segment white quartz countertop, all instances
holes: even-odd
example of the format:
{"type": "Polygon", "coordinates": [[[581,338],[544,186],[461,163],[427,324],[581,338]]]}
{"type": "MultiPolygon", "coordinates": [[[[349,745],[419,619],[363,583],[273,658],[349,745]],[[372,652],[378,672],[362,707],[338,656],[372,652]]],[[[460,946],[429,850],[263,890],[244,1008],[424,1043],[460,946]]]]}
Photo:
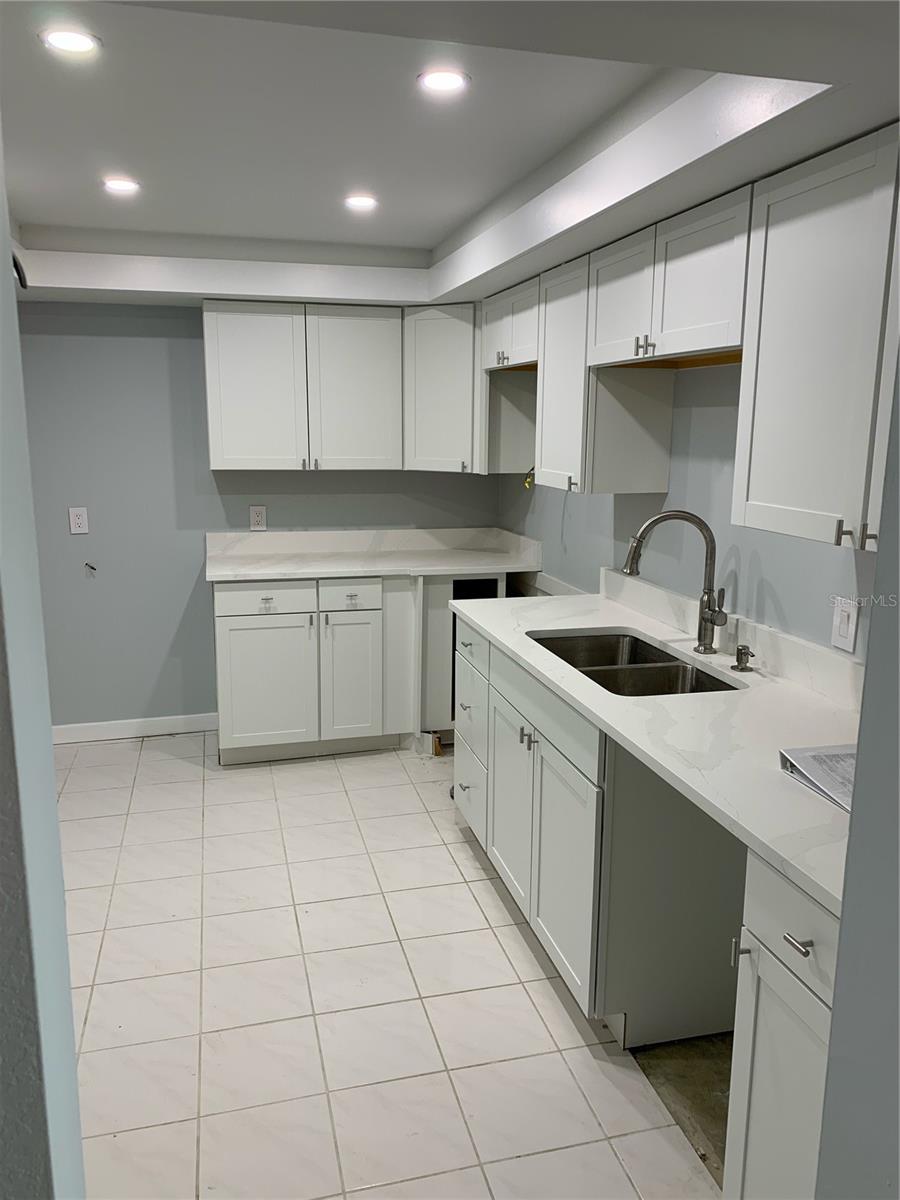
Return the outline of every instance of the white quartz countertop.
{"type": "Polygon", "coordinates": [[[509,656],[834,914],[840,915],[849,814],[780,771],[780,748],[856,742],[859,712],[833,704],[824,696],[788,680],[759,671],[741,675],[730,670],[730,655],[702,656],[692,652],[696,637],[602,595],[575,595],[452,602],[452,608],[503,653],[509,656]],[[567,629],[631,631],[739,687],[736,691],[648,697],[624,697],[605,690],[535,642],[527,633],[567,629]]]}
{"type": "Polygon", "coordinates": [[[454,530],[277,531],[236,534],[207,533],[206,580],[211,582],[342,577],[416,575],[427,576],[498,574],[541,569],[541,543],[502,530],[489,528],[454,530]]]}

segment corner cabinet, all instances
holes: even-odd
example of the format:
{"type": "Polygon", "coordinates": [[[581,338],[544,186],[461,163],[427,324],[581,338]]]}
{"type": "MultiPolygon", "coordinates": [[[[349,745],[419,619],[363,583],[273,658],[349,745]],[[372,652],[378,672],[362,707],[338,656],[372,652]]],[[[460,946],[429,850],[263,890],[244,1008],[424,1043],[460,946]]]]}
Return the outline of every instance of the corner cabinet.
{"type": "Polygon", "coordinates": [[[403,465],[402,426],[402,327],[400,309],[354,306],[306,306],[310,447],[313,469],[401,469],[403,465]]]}
{"type": "Polygon", "coordinates": [[[475,312],[473,304],[405,309],[403,323],[404,466],[408,470],[464,472],[473,470],[473,428],[475,312]]]}
{"type": "Polygon", "coordinates": [[[896,316],[888,322],[888,288],[897,167],[897,127],[890,127],[757,184],[754,190],[748,271],[746,327],[741,380],[732,523],[862,549],[870,548],[883,482],[883,457],[877,453],[886,438],[897,352],[896,316]]]}
{"type": "Polygon", "coordinates": [[[203,304],[204,347],[207,389],[210,469],[304,469],[309,459],[305,309],[303,305],[277,304],[246,304],[208,301],[203,304]]]}

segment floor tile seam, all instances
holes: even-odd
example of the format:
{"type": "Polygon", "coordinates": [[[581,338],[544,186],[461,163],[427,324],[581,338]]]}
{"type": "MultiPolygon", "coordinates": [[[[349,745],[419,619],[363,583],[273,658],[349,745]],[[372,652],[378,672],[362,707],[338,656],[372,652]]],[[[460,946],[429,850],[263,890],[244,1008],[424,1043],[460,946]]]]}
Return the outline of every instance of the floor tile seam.
{"type": "MultiPolygon", "coordinates": [[[[453,1095],[476,1161],[479,1161],[479,1152],[471,1129],[447,1063],[443,1048],[438,1037],[423,997],[419,983],[411,964],[403,941],[399,936],[394,916],[386,899],[386,895],[382,888],[382,899],[401,949],[406,967],[415,989],[418,1000],[436,1048],[453,1095]]],[[[380,884],[380,879],[369,854],[371,868],[380,884]]]]}
{"type": "MultiPolygon", "coordinates": [[[[301,958],[303,962],[305,983],[314,1033],[331,1134],[333,1151],[338,1174],[339,1187],[342,1194],[346,1192],[346,1183],[342,1158],[324,1058],[320,1033],[316,1016],[316,1007],[305,954],[303,936],[292,876],[289,864],[287,871],[294,920],[301,958]]],[[[287,856],[287,849],[280,809],[277,809],[284,852],[287,856]]]]}

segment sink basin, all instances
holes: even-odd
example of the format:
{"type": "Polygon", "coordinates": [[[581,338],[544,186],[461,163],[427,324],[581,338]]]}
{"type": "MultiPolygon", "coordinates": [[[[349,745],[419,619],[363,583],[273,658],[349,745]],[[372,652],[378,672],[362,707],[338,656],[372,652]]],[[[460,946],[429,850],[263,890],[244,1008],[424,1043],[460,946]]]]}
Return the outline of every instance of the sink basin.
{"type": "Polygon", "coordinates": [[[605,689],[620,695],[632,697],[683,694],[736,690],[736,686],[706,672],[693,664],[683,662],[670,653],[631,634],[615,633],[593,633],[579,631],[575,633],[528,633],[530,638],[605,689]]]}
{"type": "Polygon", "coordinates": [[[531,633],[527,635],[559,658],[582,671],[601,668],[652,663],[669,663],[677,661],[673,655],[631,634],[580,632],[574,633],[551,634],[531,633]]]}
{"type": "Polygon", "coordinates": [[[582,669],[582,673],[605,689],[624,696],[645,696],[687,694],[735,690],[735,686],[690,664],[675,660],[664,663],[582,669]]]}

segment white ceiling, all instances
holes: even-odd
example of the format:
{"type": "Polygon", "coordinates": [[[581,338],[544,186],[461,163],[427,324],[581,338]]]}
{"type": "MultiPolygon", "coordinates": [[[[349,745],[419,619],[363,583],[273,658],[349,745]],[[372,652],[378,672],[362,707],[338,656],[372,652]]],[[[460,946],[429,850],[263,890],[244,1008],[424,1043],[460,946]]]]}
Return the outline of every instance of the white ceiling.
{"type": "Polygon", "coordinates": [[[21,224],[193,235],[432,248],[494,199],[658,76],[658,68],[622,62],[448,43],[117,4],[71,4],[68,9],[30,3],[3,5],[0,75],[8,192],[12,217],[21,224]],[[47,52],[35,35],[65,14],[103,39],[103,52],[92,62],[72,63],[47,52]],[[457,65],[473,76],[471,90],[453,102],[435,102],[416,89],[416,74],[436,63],[457,65]],[[124,201],[104,194],[98,180],[106,173],[132,174],[144,184],[139,198],[124,201]],[[376,213],[362,217],[345,211],[341,198],[351,190],[372,190],[382,202],[376,213]]]}

